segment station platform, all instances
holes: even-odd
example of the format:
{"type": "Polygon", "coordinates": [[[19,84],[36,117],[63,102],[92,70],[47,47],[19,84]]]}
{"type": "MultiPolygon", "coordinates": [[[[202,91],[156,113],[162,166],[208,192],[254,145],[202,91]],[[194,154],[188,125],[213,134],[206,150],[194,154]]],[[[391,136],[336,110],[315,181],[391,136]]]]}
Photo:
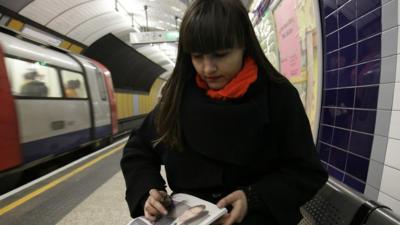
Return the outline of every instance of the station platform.
{"type": "Polygon", "coordinates": [[[101,225],[126,225],[131,219],[129,213],[128,207],[125,201],[125,184],[119,163],[122,155],[122,150],[127,141],[127,137],[113,144],[51,173],[4,195],[0,196],[0,225],[22,225],[26,224],[33,225],[67,225],[83,224],[88,225],[92,224],[101,225]]]}
{"type": "MultiPolygon", "coordinates": [[[[125,182],[119,165],[122,154],[122,150],[128,139],[127,137],[106,147],[65,166],[49,174],[12,191],[0,196],[0,225],[114,225],[127,225],[131,220],[125,198],[125,182]]],[[[343,186],[332,178],[328,182],[314,198],[300,209],[304,217],[299,225],[313,225],[317,224],[330,225],[362,224],[371,225],[400,225],[400,219],[391,212],[388,208],[365,199],[360,195],[343,186]],[[362,218],[363,223],[353,223],[354,219],[362,218]]],[[[162,167],[161,173],[165,180],[165,172],[162,167]]]]}

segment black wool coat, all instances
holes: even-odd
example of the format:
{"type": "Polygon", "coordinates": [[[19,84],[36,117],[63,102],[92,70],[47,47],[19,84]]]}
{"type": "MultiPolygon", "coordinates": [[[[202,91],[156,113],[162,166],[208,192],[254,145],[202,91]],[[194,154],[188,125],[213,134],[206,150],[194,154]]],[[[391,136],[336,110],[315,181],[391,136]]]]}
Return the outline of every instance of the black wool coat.
{"type": "Polygon", "coordinates": [[[124,150],[121,166],[127,186],[126,197],[132,217],[143,215],[143,202],[148,196],[148,191],[153,188],[164,189],[166,184],[160,174],[160,166],[164,163],[169,187],[175,192],[185,192],[216,203],[220,199],[234,190],[250,187],[257,200],[262,203],[250,209],[242,224],[254,225],[267,224],[295,225],[302,218],[298,208],[311,199],[327,180],[327,173],[322,167],[315,149],[308,119],[305,112],[297,91],[289,81],[285,80],[279,82],[271,81],[259,74],[256,82],[252,84],[244,96],[238,99],[225,101],[210,99],[202,89],[198,88],[193,78],[186,86],[184,90],[180,119],[185,147],[183,151],[177,151],[160,144],[154,147],[152,141],[158,137],[154,125],[154,111],[148,115],[139,129],[133,132],[124,150]]]}

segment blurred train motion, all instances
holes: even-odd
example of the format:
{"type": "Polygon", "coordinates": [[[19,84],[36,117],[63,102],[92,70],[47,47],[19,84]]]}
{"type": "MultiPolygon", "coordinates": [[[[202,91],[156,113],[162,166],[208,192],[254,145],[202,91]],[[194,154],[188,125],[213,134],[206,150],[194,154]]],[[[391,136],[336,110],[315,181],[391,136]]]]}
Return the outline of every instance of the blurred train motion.
{"type": "MultiPolygon", "coordinates": [[[[3,33],[0,33],[0,128],[0,177],[16,168],[27,168],[41,163],[64,153],[79,149],[85,146],[105,142],[111,142],[118,129],[116,100],[113,88],[110,72],[99,63],[80,55],[68,54],[53,50],[24,41],[3,33]]],[[[3,182],[0,186],[6,185],[3,182]]]]}
{"type": "Polygon", "coordinates": [[[8,169],[42,159],[46,157],[75,149],[103,139],[111,139],[117,131],[117,118],[116,105],[111,78],[109,71],[99,63],[79,55],[65,54],[28,43],[8,35],[0,33],[1,46],[0,59],[1,57],[0,68],[1,90],[0,95],[2,107],[0,118],[1,122],[0,131],[0,172],[8,169]]]}

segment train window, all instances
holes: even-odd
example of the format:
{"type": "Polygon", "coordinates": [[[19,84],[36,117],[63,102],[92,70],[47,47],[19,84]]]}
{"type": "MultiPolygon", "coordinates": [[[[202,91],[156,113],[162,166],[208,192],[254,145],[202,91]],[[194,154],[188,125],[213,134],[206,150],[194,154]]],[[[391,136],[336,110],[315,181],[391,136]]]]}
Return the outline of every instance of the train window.
{"type": "Polygon", "coordinates": [[[56,69],[50,66],[43,65],[39,62],[30,62],[18,59],[6,57],[6,62],[7,70],[11,84],[12,90],[13,95],[17,96],[32,97],[61,97],[61,91],[59,83],[59,78],[56,69]]]}
{"type": "Polygon", "coordinates": [[[80,73],[64,70],[61,71],[61,72],[64,89],[64,93],[67,98],[77,98],[86,99],[87,97],[87,92],[83,75],[80,73]]]}
{"type": "Polygon", "coordinates": [[[105,86],[105,82],[103,76],[103,74],[98,70],[97,69],[96,75],[97,81],[99,88],[100,96],[103,101],[106,101],[107,99],[107,94],[105,86]]]}

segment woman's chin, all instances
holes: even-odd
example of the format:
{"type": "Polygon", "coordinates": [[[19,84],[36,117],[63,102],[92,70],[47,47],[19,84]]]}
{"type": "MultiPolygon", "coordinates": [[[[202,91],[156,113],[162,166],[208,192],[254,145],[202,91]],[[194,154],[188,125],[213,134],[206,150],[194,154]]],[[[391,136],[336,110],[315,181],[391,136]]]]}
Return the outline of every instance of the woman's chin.
{"type": "Polygon", "coordinates": [[[225,85],[226,84],[214,82],[209,82],[208,85],[209,89],[217,90],[222,89],[225,85]]]}

